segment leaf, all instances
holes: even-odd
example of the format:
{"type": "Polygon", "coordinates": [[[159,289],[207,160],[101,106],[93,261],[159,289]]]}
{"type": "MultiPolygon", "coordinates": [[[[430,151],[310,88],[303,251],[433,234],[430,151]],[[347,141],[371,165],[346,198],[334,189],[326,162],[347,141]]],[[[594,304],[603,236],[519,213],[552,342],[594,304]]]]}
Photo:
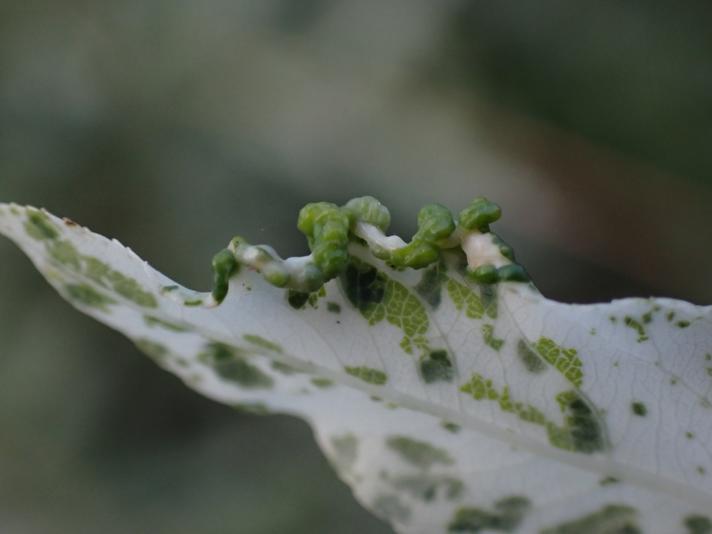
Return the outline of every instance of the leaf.
{"type": "MultiPolygon", "coordinates": [[[[631,533],[712,532],[712,309],[669,299],[626,299],[598,305],[566,305],[545,299],[527,282],[474,283],[465,268],[462,250],[441,245],[453,231],[426,234],[424,223],[403,257],[426,264],[424,268],[393,267],[375,256],[386,257],[390,244],[373,229],[387,226],[359,227],[370,248],[350,237],[346,257],[312,242],[316,262],[317,250],[335,266],[332,279],[314,292],[295,291],[286,284],[306,262],[284,262],[286,279],[270,250],[236,242],[231,253],[262,271],[231,263],[232,254],[215,257],[216,290],[212,295],[188,290],[156,271],[122,245],[35,208],[0,204],[0,231],[15,241],[58,292],[77,308],[131,338],[140,349],[195,390],[219,402],[257,413],[288,413],[304,418],[313,428],[320,447],[362,504],[386,520],[399,532],[420,533],[456,532],[631,533]],[[427,263],[435,243],[440,243],[439,260],[427,263]]],[[[507,261],[497,269],[473,263],[467,248],[469,265],[484,280],[500,271],[520,280],[522,271],[507,261]]],[[[488,225],[471,212],[460,220],[488,225]]]]}

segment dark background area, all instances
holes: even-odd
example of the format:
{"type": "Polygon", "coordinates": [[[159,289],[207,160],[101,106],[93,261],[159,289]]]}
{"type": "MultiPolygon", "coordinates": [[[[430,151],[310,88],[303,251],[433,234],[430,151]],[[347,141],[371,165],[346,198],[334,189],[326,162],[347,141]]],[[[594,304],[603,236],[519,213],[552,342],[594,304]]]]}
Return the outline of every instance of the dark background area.
{"type": "MultiPolygon", "coordinates": [[[[123,242],[163,272],[191,288],[209,289],[211,256],[235,234],[274,245],[283,255],[304,254],[307,245],[294,226],[299,207],[312,200],[340,201],[370,193],[392,208],[394,233],[412,234],[417,210],[426,202],[439,202],[457,211],[473,196],[486,195],[503,206],[504,218],[497,226],[546,296],[569,302],[594,302],[629,296],[668,296],[705,304],[712,302],[712,224],[712,9],[709,2],[476,2],[276,0],[190,2],[183,0],[105,2],[0,0],[0,200],[42,206],[123,242]]],[[[305,424],[292,418],[243,415],[199,397],[141,355],[125,339],[68,308],[10,243],[0,241],[0,531],[11,533],[83,532],[222,533],[374,533],[390,531],[358,507],[321,457],[305,424]]]]}

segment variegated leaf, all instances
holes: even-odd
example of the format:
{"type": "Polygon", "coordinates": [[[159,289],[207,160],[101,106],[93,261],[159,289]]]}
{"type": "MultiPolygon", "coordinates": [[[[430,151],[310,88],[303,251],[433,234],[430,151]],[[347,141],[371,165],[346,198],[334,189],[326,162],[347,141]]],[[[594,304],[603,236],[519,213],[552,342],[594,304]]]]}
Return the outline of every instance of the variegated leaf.
{"type": "Polygon", "coordinates": [[[367,247],[352,241],[348,267],[319,290],[305,296],[269,285],[257,271],[243,267],[231,278],[227,297],[218,306],[209,295],[188,290],[153,269],[123,245],[35,208],[0,204],[0,231],[16,242],[58,292],[78,309],[131,338],[140,349],[195,390],[219,402],[258,413],[288,413],[304,418],[313,428],[320,447],[362,504],[404,533],[475,532],[570,533],[712,533],[712,309],[669,299],[627,299],[599,305],[566,305],[547,300],[530,284],[512,281],[480,286],[462,274],[462,252],[443,252],[442,261],[423,269],[394,269],[372,255],[367,247]]]}

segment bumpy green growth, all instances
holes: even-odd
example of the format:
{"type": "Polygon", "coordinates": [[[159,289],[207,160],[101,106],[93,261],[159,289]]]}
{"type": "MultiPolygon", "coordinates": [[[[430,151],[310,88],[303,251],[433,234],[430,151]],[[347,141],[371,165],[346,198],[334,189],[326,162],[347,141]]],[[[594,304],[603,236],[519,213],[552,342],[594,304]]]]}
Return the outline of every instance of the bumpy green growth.
{"type": "Polygon", "coordinates": [[[291,289],[287,291],[287,300],[290,305],[295,309],[303,309],[309,298],[310,293],[296,291],[296,290],[291,289]]]}
{"type": "Polygon", "coordinates": [[[239,264],[230,250],[224,249],[218,253],[213,257],[212,264],[214,275],[214,283],[212,293],[214,300],[219,303],[223,301],[228,292],[229,282],[231,276],[237,271],[239,264]]]}
{"type": "Polygon", "coordinates": [[[382,371],[364,366],[347,366],[344,368],[347,373],[360,379],[368,383],[376,385],[382,385],[386,383],[388,378],[386,374],[382,371]]]}
{"type": "Polygon", "coordinates": [[[321,271],[326,279],[331,279],[344,269],[349,259],[347,248],[349,237],[350,220],[348,214],[333,204],[324,202],[307,204],[300,212],[298,220],[298,229],[307,236],[315,264],[321,271]]]}
{"type": "MultiPolygon", "coordinates": [[[[419,269],[441,261],[441,250],[455,247],[469,231],[489,232],[489,224],[498,219],[501,213],[499,207],[483,198],[476,198],[459,216],[460,225],[466,232],[456,232],[456,224],[449,210],[438,204],[427,205],[420,210],[418,216],[418,229],[409,243],[399,247],[382,235],[382,242],[376,233],[385,231],[390,223],[390,214],[385,206],[373,197],[354,198],[341,207],[329,202],[309,203],[300,211],[297,223],[298,228],[307,238],[312,255],[295,262],[282,260],[269,247],[253,246],[240,237],[233,238],[228,249],[215,255],[213,267],[215,274],[213,297],[218,304],[225,298],[230,276],[237,270],[234,262],[246,264],[260,272],[270,284],[296,291],[295,295],[308,294],[317,290],[326,282],[344,272],[350,263],[349,243],[353,241],[369,244],[372,254],[397,269],[410,268],[419,269]]],[[[521,266],[514,263],[497,268],[487,264],[469,274],[477,281],[488,284],[504,281],[529,281],[528,275],[521,266]]],[[[435,308],[440,300],[440,284],[446,279],[437,268],[425,275],[417,290],[435,308]]],[[[496,236],[492,235],[493,242],[498,246],[503,257],[513,261],[513,250],[496,236]]],[[[299,300],[296,296],[289,301],[293,304],[299,300]]],[[[39,236],[41,232],[33,227],[32,231],[39,236]]]]}
{"type": "Polygon", "coordinates": [[[371,195],[352,199],[346,203],[343,209],[347,212],[350,217],[352,225],[359,221],[375,226],[384,232],[390,227],[391,217],[388,209],[371,195]]]}
{"type": "Polygon", "coordinates": [[[499,277],[497,268],[493,265],[487,264],[478,267],[472,271],[468,271],[468,275],[475,281],[482,284],[493,284],[499,281],[499,277]]]}
{"type": "Polygon", "coordinates": [[[234,382],[247,389],[264,389],[271,388],[273,384],[272,378],[253,365],[247,362],[240,349],[221,343],[210,343],[203,352],[198,355],[199,360],[213,368],[218,375],[226,380],[234,382]]]}
{"type": "Polygon", "coordinates": [[[604,533],[619,534],[643,534],[637,525],[636,518],[636,511],[631,507],[623,505],[615,505],[611,504],[606,506],[595,512],[576,520],[563,523],[559,525],[542,530],[540,534],[600,534],[604,533]]]}
{"type": "Polygon", "coordinates": [[[525,269],[520,264],[512,263],[498,268],[497,273],[498,281],[513,282],[529,282],[530,278],[525,269]]]}
{"type": "Polygon", "coordinates": [[[418,215],[418,230],[409,244],[393,251],[387,260],[397,267],[421,268],[440,260],[440,249],[438,242],[448,238],[455,228],[455,224],[449,210],[439,204],[431,204],[422,208],[418,215]]]}
{"type": "Polygon", "coordinates": [[[506,258],[513,262],[515,261],[515,257],[513,248],[505,242],[502,238],[495,234],[493,234],[493,242],[497,245],[499,249],[501,254],[506,258]]]}
{"type": "Polygon", "coordinates": [[[460,226],[469,230],[477,230],[484,233],[489,231],[489,225],[498,220],[501,216],[501,208],[483,197],[478,197],[473,200],[469,206],[461,211],[458,218],[460,226]]]}
{"type": "Polygon", "coordinates": [[[448,526],[448,533],[477,533],[486,531],[513,532],[519,525],[531,506],[529,499],[523,496],[512,496],[501,499],[494,503],[494,508],[490,510],[472,507],[464,507],[457,510],[453,519],[448,526]]]}
{"type": "Polygon", "coordinates": [[[482,265],[473,270],[467,272],[469,278],[478,283],[483,284],[494,284],[498,282],[530,282],[529,276],[525,269],[520,265],[515,263],[511,263],[497,268],[489,264],[482,265]]]}
{"type": "Polygon", "coordinates": [[[386,445],[400,456],[406,462],[416,467],[426,470],[436,464],[449,465],[453,464],[453,460],[446,450],[435,447],[425,442],[413,439],[406,436],[399,435],[389,437],[386,441],[386,445]]]}

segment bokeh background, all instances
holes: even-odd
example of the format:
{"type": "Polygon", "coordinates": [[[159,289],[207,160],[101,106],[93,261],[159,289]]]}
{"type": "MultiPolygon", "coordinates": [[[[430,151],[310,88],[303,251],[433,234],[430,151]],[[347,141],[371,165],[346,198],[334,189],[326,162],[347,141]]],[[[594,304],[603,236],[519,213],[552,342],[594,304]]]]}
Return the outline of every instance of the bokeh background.
{"type": "MultiPolygon", "coordinates": [[[[709,2],[607,1],[480,2],[445,0],[260,0],[250,1],[124,0],[120,2],[0,0],[0,200],[40,205],[126,243],[166,274],[197,290],[210,288],[209,258],[235,234],[275,245],[282,254],[302,254],[307,247],[294,226],[299,207],[310,200],[344,201],[355,195],[374,194],[393,210],[395,232],[411,234],[420,205],[434,200],[459,211],[475,195],[485,195],[503,205],[504,218],[497,226],[545,294],[563,301],[589,302],[627,296],[661,295],[712,303],[712,51],[712,6],[709,2]]],[[[19,252],[6,240],[0,241],[0,525],[2,533],[387,533],[390,529],[361,510],[317,450],[307,426],[288,417],[243,415],[199,397],[152,364],[125,339],[71,310],[43,281],[19,252]]]]}

